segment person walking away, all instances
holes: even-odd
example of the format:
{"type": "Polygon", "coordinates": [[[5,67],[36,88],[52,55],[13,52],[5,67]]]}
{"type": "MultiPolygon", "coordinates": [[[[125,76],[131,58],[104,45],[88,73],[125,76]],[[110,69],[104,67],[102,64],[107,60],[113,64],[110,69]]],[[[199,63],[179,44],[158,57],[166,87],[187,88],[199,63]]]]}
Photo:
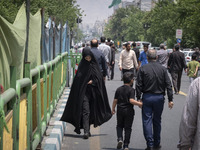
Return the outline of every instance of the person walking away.
{"type": "MultiPolygon", "coordinates": [[[[99,50],[104,54],[107,64],[108,68],[107,66],[107,72],[110,72],[110,67],[111,55],[111,51],[110,46],[106,45],[105,40],[107,39],[105,37],[101,37],[100,40],[101,43],[98,47],[99,50]]],[[[107,74],[108,80],[110,80],[110,78],[109,74],[107,74]]]]}
{"type": "Polygon", "coordinates": [[[141,53],[139,57],[139,67],[144,66],[142,65],[148,64],[147,55],[146,54],[148,50],[148,44],[143,44],[144,51],[142,52],[141,53]]]}
{"type": "Polygon", "coordinates": [[[98,47],[98,41],[95,39],[93,39],[90,44],[91,48],[91,50],[95,58],[96,59],[99,66],[101,72],[103,76],[104,80],[105,81],[107,73],[107,65],[104,54],[100,51],[99,51],[97,47],[98,47]]]}
{"type": "Polygon", "coordinates": [[[199,62],[196,61],[197,56],[194,54],[192,56],[192,61],[189,62],[187,66],[187,74],[189,77],[190,82],[191,84],[193,80],[197,78],[198,72],[199,62]]]}
{"type": "Polygon", "coordinates": [[[190,85],[186,100],[185,105],[183,109],[182,116],[180,123],[179,130],[179,139],[180,139],[178,147],[181,150],[199,150],[200,148],[200,107],[199,103],[200,105],[200,77],[199,77],[193,81],[190,85]]]}
{"type": "Polygon", "coordinates": [[[78,134],[81,134],[80,129],[84,128],[84,134],[83,138],[88,139],[90,135],[91,137],[90,130],[90,125],[93,124],[95,128],[96,127],[101,125],[106,122],[112,117],[111,110],[109,104],[107,93],[104,81],[99,67],[93,54],[90,50],[88,47],[83,49],[82,58],[81,62],[80,63],[71,88],[67,104],[66,105],[64,112],[60,120],[63,121],[70,123],[75,127],[74,131],[78,134]]]}
{"type": "Polygon", "coordinates": [[[123,73],[124,74],[126,72],[131,72],[134,76],[134,68],[138,68],[138,65],[136,56],[134,51],[130,50],[131,48],[131,47],[130,43],[127,43],[126,45],[126,49],[121,52],[120,55],[119,64],[119,68],[123,73]]]}
{"type": "Polygon", "coordinates": [[[165,50],[165,45],[164,44],[160,44],[160,50],[157,51],[157,58],[158,56],[157,60],[163,67],[167,68],[168,60],[169,59],[167,50],[165,50]]]}
{"type": "Polygon", "coordinates": [[[132,49],[135,53],[136,54],[137,62],[139,63],[140,52],[138,48],[136,48],[136,43],[134,41],[132,44],[133,49],[132,49]]]}
{"type": "Polygon", "coordinates": [[[168,67],[170,71],[172,79],[173,86],[175,91],[175,94],[178,95],[180,90],[181,84],[181,80],[183,68],[184,69],[186,73],[186,69],[187,67],[186,65],[184,53],[180,52],[179,50],[179,46],[177,43],[174,48],[175,48],[175,51],[171,53],[171,54],[168,61],[168,67]]]}
{"type": "Polygon", "coordinates": [[[167,72],[167,69],[160,65],[156,60],[157,57],[156,50],[149,50],[147,54],[148,60],[149,63],[141,67],[138,72],[136,84],[136,92],[137,100],[141,100],[143,103],[142,110],[142,114],[143,130],[144,136],[146,140],[147,148],[144,150],[157,150],[161,148],[160,142],[161,140],[160,133],[161,135],[161,118],[164,106],[165,97],[165,90],[167,90],[168,100],[168,107],[171,109],[173,106],[173,94],[171,82],[167,72]],[[142,101],[141,99],[141,94],[142,95],[142,101]]]}
{"type": "Polygon", "coordinates": [[[78,50],[79,53],[82,53],[83,49],[84,47],[85,49],[85,43],[82,43],[82,48],[81,46],[78,50]]]}
{"type": "Polygon", "coordinates": [[[196,51],[192,54],[194,54],[198,57],[196,59],[200,64],[200,52],[198,47],[196,47],[195,50],[196,51]]]}
{"type": "Polygon", "coordinates": [[[110,44],[111,50],[111,56],[110,69],[110,73],[111,71],[110,75],[110,79],[113,80],[114,76],[114,72],[115,62],[115,53],[116,49],[114,43],[111,42],[110,44]]]}
{"type": "Polygon", "coordinates": [[[123,144],[124,150],[128,150],[128,146],[130,142],[130,140],[132,129],[132,125],[134,118],[134,116],[135,114],[133,105],[138,105],[141,109],[142,105],[142,102],[139,102],[135,100],[135,89],[130,86],[133,84],[133,74],[129,72],[125,72],[123,76],[124,85],[123,85],[116,90],[112,107],[112,113],[114,116],[115,112],[115,108],[117,104],[117,128],[116,126],[117,134],[117,141],[118,139],[117,149],[121,149],[123,144]],[[124,139],[124,143],[123,140],[123,129],[125,133],[124,139]]]}

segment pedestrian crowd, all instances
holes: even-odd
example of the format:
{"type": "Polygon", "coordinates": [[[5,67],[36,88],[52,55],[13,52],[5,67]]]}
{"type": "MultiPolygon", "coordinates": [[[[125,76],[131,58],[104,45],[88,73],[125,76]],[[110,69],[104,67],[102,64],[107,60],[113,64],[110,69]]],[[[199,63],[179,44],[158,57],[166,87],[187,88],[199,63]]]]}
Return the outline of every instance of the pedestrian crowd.
{"type": "Polygon", "coordinates": [[[117,141],[117,149],[129,150],[129,146],[135,112],[134,109],[134,104],[140,107],[142,111],[143,134],[146,141],[146,150],[157,150],[161,149],[161,127],[162,113],[164,108],[165,96],[167,93],[169,110],[173,108],[173,96],[172,83],[174,90],[174,94],[178,95],[180,92],[182,72],[185,70],[191,83],[185,105],[180,125],[180,140],[178,146],[179,150],[187,150],[191,149],[198,150],[200,149],[200,115],[199,110],[200,94],[199,90],[200,86],[200,78],[197,78],[199,66],[199,52],[198,48],[192,56],[192,61],[186,65],[185,56],[180,50],[179,44],[174,46],[174,51],[169,55],[164,44],[160,44],[160,50],[149,49],[148,44],[144,44],[144,50],[140,53],[139,49],[136,48],[136,43],[124,43],[119,58],[119,70],[121,71],[122,79],[124,84],[116,89],[112,106],[112,108],[110,108],[106,87],[105,85],[106,77],[108,81],[114,79],[115,55],[116,49],[112,40],[101,37],[100,42],[96,39],[91,40],[90,44],[83,44],[79,50],[82,54],[82,59],[80,63],[72,85],[68,101],[61,119],[63,121],[71,123],[75,128],[75,132],[79,135],[82,128],[84,131],[83,139],[87,139],[91,136],[90,129],[90,125],[99,126],[106,122],[116,113],[117,121],[116,125],[117,141]],[[170,80],[169,74],[172,76],[170,80]],[[117,112],[115,109],[117,106],[117,112]]]}

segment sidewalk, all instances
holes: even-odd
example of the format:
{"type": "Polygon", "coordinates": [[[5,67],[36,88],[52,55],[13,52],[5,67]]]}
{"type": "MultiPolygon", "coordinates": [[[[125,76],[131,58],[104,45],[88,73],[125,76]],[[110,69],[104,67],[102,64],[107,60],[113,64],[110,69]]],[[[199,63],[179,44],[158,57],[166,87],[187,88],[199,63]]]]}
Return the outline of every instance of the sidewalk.
{"type": "Polygon", "coordinates": [[[64,111],[66,103],[67,103],[68,98],[70,90],[69,86],[68,88],[67,86],[64,90],[62,95],[58,102],[55,110],[51,118],[44,136],[41,144],[41,149],[44,150],[60,150],[62,142],[66,127],[66,123],[61,121],[59,121],[64,111]]]}

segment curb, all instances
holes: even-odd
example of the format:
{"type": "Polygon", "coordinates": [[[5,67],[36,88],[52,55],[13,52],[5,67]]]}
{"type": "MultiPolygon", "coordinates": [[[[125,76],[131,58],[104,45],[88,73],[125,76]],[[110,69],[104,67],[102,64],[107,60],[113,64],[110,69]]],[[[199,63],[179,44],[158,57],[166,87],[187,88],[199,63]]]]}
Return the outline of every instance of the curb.
{"type": "Polygon", "coordinates": [[[65,88],[60,99],[59,100],[56,107],[55,111],[52,116],[50,120],[46,131],[44,137],[43,135],[43,139],[41,143],[41,149],[44,150],[61,150],[61,146],[62,142],[66,127],[66,123],[61,121],[59,121],[64,111],[65,106],[67,102],[70,90],[68,86],[67,88],[65,88]]]}

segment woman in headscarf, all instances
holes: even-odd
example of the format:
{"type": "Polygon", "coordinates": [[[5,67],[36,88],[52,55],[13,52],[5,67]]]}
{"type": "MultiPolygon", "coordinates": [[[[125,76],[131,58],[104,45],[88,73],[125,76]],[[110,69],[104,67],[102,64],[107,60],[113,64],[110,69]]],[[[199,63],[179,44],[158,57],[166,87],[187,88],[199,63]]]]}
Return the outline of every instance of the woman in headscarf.
{"type": "Polygon", "coordinates": [[[90,130],[90,126],[92,123],[95,127],[99,126],[110,119],[112,115],[109,103],[106,89],[104,80],[98,65],[94,56],[89,47],[87,47],[83,49],[82,55],[82,59],[80,63],[75,77],[73,81],[73,82],[67,103],[63,114],[60,121],[64,121],[70,123],[75,127],[74,131],[78,134],[81,134],[80,129],[84,128],[84,134],[83,138],[88,139],[90,135],[91,137],[90,130]]]}

